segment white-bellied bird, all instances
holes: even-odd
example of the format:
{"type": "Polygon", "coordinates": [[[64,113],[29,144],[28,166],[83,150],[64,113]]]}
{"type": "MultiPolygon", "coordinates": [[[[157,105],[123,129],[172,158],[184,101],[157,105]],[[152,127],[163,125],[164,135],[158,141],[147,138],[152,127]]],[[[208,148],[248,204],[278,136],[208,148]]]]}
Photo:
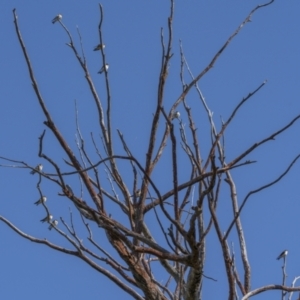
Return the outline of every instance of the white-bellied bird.
{"type": "Polygon", "coordinates": [[[47,201],[47,197],[46,196],[42,196],[39,200],[34,203],[36,205],[38,205],[46,202],[47,201]]]}
{"type": "Polygon", "coordinates": [[[55,220],[51,222],[49,227],[48,228],[50,231],[54,226],[55,228],[58,224],[58,222],[59,221],[55,220]]]}
{"type": "Polygon", "coordinates": [[[105,48],[105,44],[98,44],[94,49],[94,51],[97,51],[105,48]]]}
{"type": "Polygon", "coordinates": [[[58,14],[54,19],[53,17],[52,24],[54,24],[56,22],[61,20],[62,19],[62,15],[60,14],[58,14]]]}
{"type": "Polygon", "coordinates": [[[102,74],[104,71],[105,69],[107,72],[109,68],[109,64],[106,63],[100,70],[98,73],[98,74],[102,74]]]}
{"type": "Polygon", "coordinates": [[[277,257],[277,261],[278,260],[282,258],[287,256],[288,252],[288,250],[285,250],[277,257]]]}
{"type": "Polygon", "coordinates": [[[43,167],[43,165],[41,164],[39,164],[35,167],[36,168],[29,173],[32,174],[32,175],[36,173],[37,171],[40,172],[42,171],[43,167]]]}
{"type": "Polygon", "coordinates": [[[175,118],[179,119],[180,115],[180,113],[181,112],[178,111],[174,112],[171,118],[171,120],[174,120],[175,118]]]}
{"type": "Polygon", "coordinates": [[[48,222],[49,223],[53,218],[53,216],[51,215],[47,215],[46,217],[40,220],[40,222],[45,223],[43,222],[48,222]]]}

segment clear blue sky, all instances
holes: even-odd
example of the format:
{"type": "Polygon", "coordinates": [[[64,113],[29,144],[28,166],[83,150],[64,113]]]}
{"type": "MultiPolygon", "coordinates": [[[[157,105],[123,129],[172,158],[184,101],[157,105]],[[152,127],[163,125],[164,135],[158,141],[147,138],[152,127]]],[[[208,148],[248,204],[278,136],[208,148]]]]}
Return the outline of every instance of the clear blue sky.
{"type": "MultiPolygon", "coordinates": [[[[91,50],[98,42],[99,9],[97,1],[17,1],[1,2],[0,35],[1,44],[0,97],[0,155],[35,165],[41,161],[38,157],[38,139],[44,128],[44,118],[32,88],[27,69],[14,29],[12,9],[16,8],[20,27],[43,97],[59,128],[75,151],[75,138],[74,99],[78,104],[80,125],[89,147],[89,133],[99,134],[94,106],[81,70],[71,51],[65,44],[69,40],[59,24],[52,25],[51,19],[60,12],[79,47],[76,25],[80,30],[89,69],[100,96],[105,97],[104,78],[97,73],[101,66],[100,55],[91,50]]],[[[300,31],[299,22],[300,4],[298,0],[278,1],[258,11],[226,50],[210,72],[199,83],[219,127],[221,117],[226,120],[237,103],[267,79],[266,86],[242,108],[226,133],[226,160],[230,160],[254,143],[279,129],[300,112],[299,90],[300,68],[300,31]]],[[[163,26],[167,37],[167,20],[170,5],[168,1],[113,1],[103,0],[104,18],[103,30],[106,58],[110,65],[109,76],[112,91],[113,129],[121,129],[134,155],[144,162],[148,136],[156,99],[158,78],[161,60],[160,30],[163,26]]],[[[131,299],[115,285],[79,260],[23,239],[1,222],[0,227],[1,244],[0,257],[0,299],[131,299]]],[[[242,214],[242,218],[252,271],[252,288],[281,281],[281,262],[274,260],[283,249],[289,249],[288,264],[288,284],[300,274],[299,211],[299,162],[280,183],[251,198],[242,214]]],[[[179,71],[180,67],[179,44],[181,39],[188,63],[195,75],[201,71],[251,10],[263,1],[177,1],[175,5],[173,51],[165,97],[165,109],[169,109],[180,93],[179,71]]],[[[0,168],[0,215],[6,217],[23,231],[39,238],[46,238],[55,243],[66,245],[63,240],[38,221],[44,216],[43,210],[32,205],[39,197],[35,187],[37,178],[29,175],[28,169],[0,168]]],[[[259,162],[233,172],[240,203],[248,192],[277,178],[300,151],[299,134],[300,123],[274,141],[270,142],[251,154],[248,158],[259,162]]],[[[218,282],[204,280],[203,299],[227,299],[223,265],[219,263],[220,255],[214,236],[208,240],[206,275],[216,278],[218,282]]],[[[187,99],[194,112],[205,155],[208,148],[208,134],[207,120],[195,92],[187,99]]],[[[67,219],[69,203],[57,195],[58,191],[53,185],[45,183],[43,188],[53,215],[67,219]]],[[[44,152],[62,164],[64,156],[50,133],[46,133],[44,152]]],[[[222,216],[225,230],[232,213],[228,205],[229,197],[224,185],[224,195],[217,212],[222,216]]],[[[155,175],[161,191],[166,192],[173,186],[163,164],[155,175]]],[[[181,183],[190,176],[179,162],[181,183]]],[[[274,299],[275,292],[271,292],[255,299],[274,299]]],[[[115,153],[123,153],[115,133],[115,153]]],[[[179,106],[183,122],[188,123],[183,108],[179,106]]],[[[105,240],[105,236],[95,231],[96,238],[105,240]]],[[[71,183],[76,190],[76,178],[71,183]]]]}

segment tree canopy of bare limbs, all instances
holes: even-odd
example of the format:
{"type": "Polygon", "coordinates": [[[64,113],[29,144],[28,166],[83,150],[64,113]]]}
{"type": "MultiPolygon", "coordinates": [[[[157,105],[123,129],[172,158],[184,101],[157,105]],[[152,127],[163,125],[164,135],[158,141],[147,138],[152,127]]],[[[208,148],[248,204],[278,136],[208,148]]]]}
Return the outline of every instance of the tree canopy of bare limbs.
{"type": "Polygon", "coordinates": [[[111,84],[105,46],[105,33],[102,29],[104,12],[100,4],[99,45],[96,50],[101,54],[103,68],[101,72],[105,82],[106,98],[101,100],[89,72],[80,33],[81,50],[76,47],[71,34],[60,15],[52,20],[65,32],[69,40],[67,44],[85,75],[85,80],[92,96],[97,114],[101,143],[92,133],[89,139],[94,146],[88,150],[76,116],[77,149],[72,149],[57,125],[42,96],[42,92],[36,80],[30,56],[21,33],[21,26],[18,22],[17,11],[13,10],[15,29],[27,66],[31,83],[45,119],[44,124],[46,128],[39,137],[39,156],[42,166],[33,166],[25,162],[8,157],[1,157],[2,161],[13,167],[26,168],[38,179],[37,188],[40,198],[35,204],[44,208],[45,217],[42,221],[48,223],[51,232],[61,236],[69,246],[56,244],[47,239],[41,239],[24,232],[0,214],[0,220],[22,237],[38,244],[43,244],[52,249],[78,258],[114,283],[133,299],[183,299],[187,300],[202,299],[202,290],[207,281],[217,282],[217,278],[205,268],[206,256],[210,250],[206,240],[215,233],[223,264],[218,267],[223,270],[229,290],[223,299],[246,299],[271,290],[280,290],[283,298],[300,289],[295,280],[291,286],[286,286],[286,274],[284,268],[282,285],[271,284],[251,289],[251,267],[247,252],[246,237],[244,233],[241,214],[251,196],[279,182],[289,171],[300,156],[295,156],[278,177],[250,192],[242,200],[238,198],[232,170],[246,168],[256,162],[248,158],[249,154],[291,128],[300,117],[300,114],[280,128],[276,128],[273,133],[261,139],[228,161],[225,156],[225,131],[246,102],[251,100],[266,85],[267,81],[262,82],[239,101],[227,120],[222,120],[222,127],[217,129],[212,112],[202,93],[198,83],[213,67],[232,41],[250,21],[254,14],[272,4],[273,0],[254,8],[226,41],[203,70],[196,74],[192,73],[180,44],[180,64],[181,92],[168,110],[165,104],[165,90],[172,58],[174,6],[174,0],[170,0],[170,9],[167,21],[167,30],[161,30],[161,58],[156,101],[144,161],[138,159],[132,146],[126,142],[126,137],[118,130],[118,140],[123,148],[123,152],[115,151],[115,140],[112,128],[111,84]],[[85,236],[80,235],[74,223],[75,215],[70,211],[68,219],[51,215],[51,204],[47,202],[43,192],[43,182],[51,182],[59,197],[66,198],[72,208],[79,211],[81,225],[85,230],[85,236]],[[200,134],[194,123],[198,112],[190,107],[186,98],[192,90],[196,93],[206,115],[209,126],[210,145],[207,154],[201,149],[200,134]],[[173,188],[167,191],[158,188],[155,172],[163,156],[171,158],[171,172],[165,174],[172,180],[173,188]],[[59,163],[49,155],[45,146],[46,132],[52,132],[65,156],[63,163],[59,163]],[[227,213],[231,220],[227,225],[220,221],[221,212],[217,210],[221,197],[221,190],[225,184],[228,194],[222,200],[227,202],[227,213]],[[182,182],[178,163],[179,153],[186,156],[189,178],[182,182]],[[96,231],[104,231],[107,241],[99,241],[95,236],[96,231]],[[72,176],[78,178],[78,184],[76,188],[67,184],[72,176]],[[236,234],[238,245],[230,245],[230,236],[236,234]],[[91,151],[97,154],[98,160],[91,158],[91,151]],[[185,71],[191,80],[186,82],[185,71]]]}

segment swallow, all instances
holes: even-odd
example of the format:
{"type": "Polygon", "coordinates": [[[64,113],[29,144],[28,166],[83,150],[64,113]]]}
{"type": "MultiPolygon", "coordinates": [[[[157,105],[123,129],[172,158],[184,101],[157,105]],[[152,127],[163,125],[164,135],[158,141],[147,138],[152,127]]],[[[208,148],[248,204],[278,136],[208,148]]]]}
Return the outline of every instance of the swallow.
{"type": "Polygon", "coordinates": [[[137,191],[136,189],[135,195],[136,197],[140,197],[141,195],[141,191],[139,188],[137,191]]]}
{"type": "Polygon", "coordinates": [[[43,167],[43,165],[41,164],[39,164],[35,167],[36,168],[29,173],[32,174],[32,175],[36,173],[37,171],[40,172],[42,171],[43,167]]]}
{"type": "Polygon", "coordinates": [[[52,20],[52,24],[53,24],[58,21],[60,21],[62,18],[62,16],[63,15],[59,14],[52,20]]]}
{"type": "Polygon", "coordinates": [[[48,222],[49,223],[53,218],[53,216],[51,215],[47,215],[46,217],[40,220],[40,222],[45,223],[43,222],[48,222]]]}
{"type": "Polygon", "coordinates": [[[105,48],[105,44],[98,44],[94,49],[94,51],[97,51],[105,48]]]}
{"type": "Polygon", "coordinates": [[[278,260],[287,256],[288,252],[288,250],[284,250],[277,258],[277,260],[278,260]]]}
{"type": "Polygon", "coordinates": [[[107,72],[109,68],[109,64],[106,63],[105,66],[102,67],[98,73],[98,74],[102,74],[104,71],[105,70],[107,72]]]}
{"type": "Polygon", "coordinates": [[[45,203],[47,201],[47,197],[46,196],[42,196],[39,200],[34,203],[36,205],[40,205],[38,204],[45,203]]]}
{"type": "Polygon", "coordinates": [[[55,228],[58,224],[58,222],[59,221],[55,220],[51,222],[49,227],[48,228],[50,231],[54,226],[55,228]]]}
{"type": "Polygon", "coordinates": [[[174,120],[175,118],[179,119],[180,117],[180,113],[181,112],[178,111],[174,112],[171,118],[171,120],[174,120]]]}

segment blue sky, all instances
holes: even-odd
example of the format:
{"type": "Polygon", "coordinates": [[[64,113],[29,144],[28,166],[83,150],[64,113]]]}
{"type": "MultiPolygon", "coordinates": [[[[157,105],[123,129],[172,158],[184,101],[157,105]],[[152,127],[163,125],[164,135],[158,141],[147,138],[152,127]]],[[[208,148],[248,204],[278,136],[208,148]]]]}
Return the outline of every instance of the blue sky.
{"type": "MultiPolygon", "coordinates": [[[[1,42],[0,137],[0,156],[24,161],[32,165],[38,164],[38,138],[45,128],[43,116],[30,82],[26,65],[14,29],[12,9],[16,8],[21,31],[42,95],[58,127],[72,147],[76,150],[75,136],[76,132],[74,100],[78,103],[80,128],[91,150],[90,131],[100,140],[95,108],[81,70],[69,47],[65,45],[69,40],[59,24],[52,25],[51,19],[60,12],[63,16],[63,21],[70,31],[79,48],[76,25],[80,31],[89,69],[100,97],[105,98],[104,77],[97,74],[102,65],[99,54],[91,51],[99,41],[98,34],[99,10],[97,1],[18,1],[1,2],[0,34],[1,42]]],[[[220,129],[220,117],[226,120],[239,101],[259,86],[265,80],[269,81],[239,112],[226,132],[226,158],[228,162],[247,148],[285,125],[300,112],[299,92],[300,64],[299,0],[277,1],[255,13],[251,22],[245,26],[216,63],[214,67],[199,83],[210,109],[214,112],[215,123],[220,129]]],[[[156,103],[158,77],[161,60],[160,27],[167,34],[167,20],[170,5],[168,1],[107,1],[102,1],[104,12],[103,34],[106,47],[106,58],[110,65],[109,76],[112,93],[113,125],[116,153],[124,154],[115,129],[120,129],[133,153],[140,161],[144,162],[151,122],[156,103]]],[[[76,299],[102,297],[106,299],[131,299],[112,283],[79,260],[20,238],[1,222],[0,295],[1,299],[17,299],[21,297],[31,299],[76,299]]],[[[279,184],[251,197],[242,214],[242,218],[252,271],[252,288],[281,281],[281,262],[274,260],[283,249],[289,249],[288,264],[288,284],[299,274],[300,246],[298,239],[299,199],[299,163],[297,163],[279,184]]],[[[173,51],[169,80],[166,86],[164,106],[167,112],[180,94],[181,88],[179,77],[180,66],[179,43],[181,39],[187,61],[195,76],[201,71],[252,9],[262,1],[177,1],[175,5],[173,51]]],[[[39,221],[45,213],[33,205],[39,196],[35,186],[38,177],[30,176],[28,170],[13,168],[0,168],[1,187],[0,213],[28,234],[66,245],[55,232],[50,232],[39,221]]],[[[299,122],[294,127],[250,154],[248,158],[258,162],[232,172],[237,188],[240,204],[248,192],[276,179],[299,152],[299,122]]],[[[218,299],[226,293],[223,265],[220,271],[220,253],[213,234],[208,240],[206,275],[216,278],[218,282],[204,280],[203,299],[218,299]]],[[[187,100],[194,113],[204,157],[209,149],[209,130],[206,116],[194,91],[187,100]]],[[[58,191],[53,185],[45,183],[43,187],[53,214],[67,219],[70,203],[57,195],[58,191]]],[[[154,174],[161,191],[166,192],[172,188],[168,147],[163,162],[154,174]]],[[[44,151],[62,164],[65,156],[48,130],[45,139],[44,151]]],[[[224,185],[218,211],[225,229],[231,217],[227,189],[224,185]]],[[[179,182],[185,182],[190,174],[185,168],[186,159],[182,153],[179,157],[179,182]]],[[[255,299],[273,299],[276,292],[271,292],[255,299]]],[[[181,104],[179,108],[184,123],[188,124],[186,115],[181,104]]],[[[95,231],[98,240],[105,240],[103,233],[95,231]]],[[[76,191],[77,177],[69,180],[76,191]]],[[[126,172],[126,165],[121,163],[121,170],[126,172]]],[[[237,242],[234,234],[228,241],[237,242]]],[[[84,234],[78,220],[78,230],[84,234]]],[[[150,220],[149,226],[157,226],[150,220]]],[[[76,216],[75,207],[70,207],[76,216]]],[[[178,124],[176,134],[179,138],[178,124]]],[[[186,73],[186,82],[190,81],[186,73]]]]}

